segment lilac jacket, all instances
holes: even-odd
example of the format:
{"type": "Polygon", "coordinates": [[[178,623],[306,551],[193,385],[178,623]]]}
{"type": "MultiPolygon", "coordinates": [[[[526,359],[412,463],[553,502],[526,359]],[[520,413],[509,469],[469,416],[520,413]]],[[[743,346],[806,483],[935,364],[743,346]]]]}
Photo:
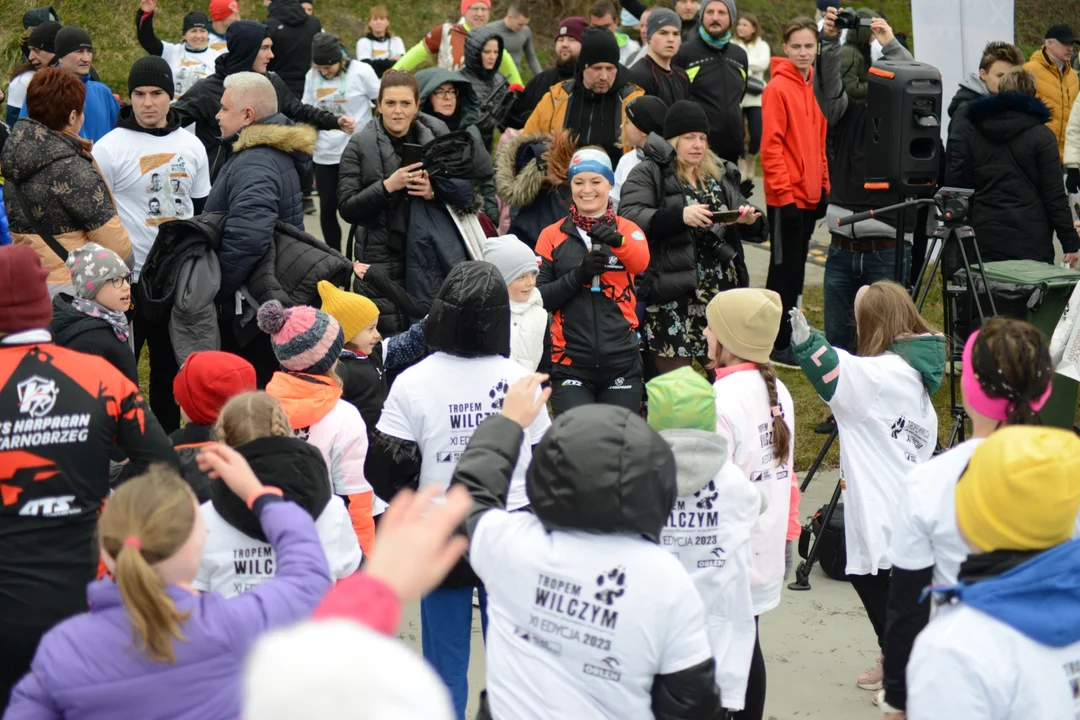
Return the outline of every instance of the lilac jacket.
{"type": "Polygon", "coordinates": [[[153,720],[236,720],[240,713],[243,662],[251,645],[265,631],[309,616],[332,584],[329,569],[311,516],[299,506],[268,494],[255,504],[265,533],[278,556],[275,578],[229,601],[216,594],[195,595],[183,588],[169,585],[168,592],[180,611],[191,614],[181,629],[186,641],[173,640],[177,665],[150,661],[133,646],[132,629],[115,582],[106,579],[89,584],[88,595],[91,611],[62,622],[44,635],[28,672],[15,688],[4,720],[65,718],[69,720],[153,720]]]}

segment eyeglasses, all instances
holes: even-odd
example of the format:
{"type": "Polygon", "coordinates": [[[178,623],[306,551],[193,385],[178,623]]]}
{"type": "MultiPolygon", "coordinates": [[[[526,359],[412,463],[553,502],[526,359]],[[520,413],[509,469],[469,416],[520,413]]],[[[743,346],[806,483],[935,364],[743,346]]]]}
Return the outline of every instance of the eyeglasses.
{"type": "Polygon", "coordinates": [[[441,99],[456,98],[457,96],[457,90],[454,88],[449,88],[445,89],[439,89],[435,90],[432,94],[436,97],[441,99]]]}
{"type": "Polygon", "coordinates": [[[132,281],[132,275],[133,274],[129,273],[125,275],[112,278],[109,281],[112,287],[119,289],[125,284],[131,285],[132,281]]]}

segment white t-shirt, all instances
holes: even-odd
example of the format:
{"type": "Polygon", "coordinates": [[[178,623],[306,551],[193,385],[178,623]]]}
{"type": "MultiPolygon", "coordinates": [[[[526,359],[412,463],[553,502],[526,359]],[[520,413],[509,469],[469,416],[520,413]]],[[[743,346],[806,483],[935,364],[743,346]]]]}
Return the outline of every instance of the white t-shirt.
{"type": "MultiPolygon", "coordinates": [[[[907,668],[907,719],[912,720],[937,720],[945,718],[960,720],[1072,720],[1080,715],[1080,641],[1057,649],[1041,644],[995,618],[962,604],[941,606],[937,615],[916,639],[907,668]]],[[[1041,612],[1034,605],[1031,612],[1041,612]]]]}
{"type": "Polygon", "coordinates": [[[173,72],[174,90],[174,99],[181,97],[183,93],[200,80],[214,74],[216,58],[223,53],[226,49],[216,50],[212,42],[204,51],[193,51],[189,49],[182,43],[171,43],[163,41],[162,57],[170,66],[173,72]]]}
{"type": "Polygon", "coordinates": [[[210,192],[209,165],[204,145],[193,134],[177,129],[164,137],[122,128],[115,128],[93,145],[92,153],[115,200],[119,217],[130,237],[135,259],[133,271],[136,279],[156,239],[159,225],[167,221],[192,218],[194,214],[193,198],[205,198],[210,192]]]}
{"type": "Polygon", "coordinates": [[[719,372],[721,376],[715,383],[717,415],[717,431],[728,443],[728,458],[759,490],[766,499],[766,510],[758,517],[751,534],[752,565],[750,574],[755,616],[776,608],[779,603],[784,579],[786,538],[790,512],[792,474],[793,470],[795,413],[791,395],[781,380],[776,380],[777,395],[783,417],[793,433],[787,463],[777,465],[773,449],[773,418],[766,385],[756,367],[748,364],[719,372]]]}
{"type": "Polygon", "coordinates": [[[26,93],[28,84],[35,74],[37,70],[28,70],[15,77],[10,81],[6,97],[6,104],[10,107],[21,109],[25,101],[26,93]]]}
{"type": "MultiPolygon", "coordinates": [[[[356,129],[362,128],[370,122],[372,104],[378,96],[380,82],[371,66],[363,62],[350,62],[345,73],[328,79],[312,67],[306,74],[302,102],[327,111],[338,117],[352,117],[356,122],[356,129]]],[[[313,160],[317,165],[337,165],[351,136],[340,130],[320,130],[317,136],[313,160]]]]}
{"type": "Polygon", "coordinates": [[[756,632],[750,581],[751,550],[750,532],[758,518],[762,496],[735,465],[727,461],[714,479],[695,494],[679,497],[661,535],[661,545],[677,558],[690,575],[705,605],[708,637],[716,664],[716,677],[724,707],[734,711],[743,709],[756,632]]]}
{"type": "Polygon", "coordinates": [[[636,150],[633,152],[624,154],[619,160],[616,167],[614,176],[615,180],[610,197],[617,212],[621,194],[621,189],[632,169],[642,161],[642,154],[640,150],[636,150]]]}
{"type": "Polygon", "coordinates": [[[706,632],[703,603],[692,582],[677,560],[662,548],[641,538],[560,531],[548,532],[532,514],[490,510],[480,519],[471,541],[470,563],[484,583],[488,593],[487,686],[493,716],[503,720],[570,718],[577,720],[653,720],[650,692],[655,675],[676,673],[699,664],[712,657],[706,632]]]}
{"type": "Polygon", "coordinates": [[[971,551],[959,535],[956,518],[955,491],[957,483],[982,439],[973,438],[914,468],[901,485],[900,498],[895,515],[889,550],[889,559],[892,565],[907,570],[917,570],[934,566],[932,583],[936,586],[950,586],[956,583],[960,565],[971,551]]]}
{"type": "MultiPolygon", "coordinates": [[[[522,366],[503,356],[465,358],[437,352],[400,374],[392,385],[377,425],[379,431],[390,436],[417,443],[422,456],[420,488],[436,483],[445,491],[449,486],[453,472],[473,433],[486,417],[500,412],[503,398],[511,385],[529,373],[522,366]]],[[[508,509],[515,510],[528,504],[525,486],[525,473],[532,457],[532,446],[539,442],[550,426],[550,417],[542,411],[527,430],[511,481],[507,504],[508,509]]]]}
{"type": "Polygon", "coordinates": [[[227,40],[226,35],[218,34],[211,28],[209,31],[209,49],[220,54],[227,51],[227,40]]]}
{"type": "Polygon", "coordinates": [[[377,60],[399,58],[405,54],[405,47],[401,36],[388,36],[382,40],[372,40],[368,37],[362,37],[357,42],[355,55],[357,60],[377,60]]]}
{"type": "MultiPolygon", "coordinates": [[[[235,597],[275,577],[276,555],[271,545],[251,538],[225,521],[214,508],[211,502],[205,502],[200,509],[207,526],[206,545],[198,573],[192,584],[194,588],[203,592],[215,592],[227,598],[235,597]]],[[[346,507],[340,497],[333,496],[315,521],[315,527],[327,559],[332,577],[336,580],[349,576],[359,567],[362,553],[346,507]]]]}
{"type": "Polygon", "coordinates": [[[899,356],[891,352],[875,357],[858,357],[836,348],[839,373],[836,390],[829,404],[836,418],[839,433],[841,474],[847,488],[843,492],[847,560],[846,573],[860,575],[873,574],[890,568],[889,546],[902,488],[909,471],[932,456],[937,440],[937,415],[924,386],[921,374],[899,356]]]}

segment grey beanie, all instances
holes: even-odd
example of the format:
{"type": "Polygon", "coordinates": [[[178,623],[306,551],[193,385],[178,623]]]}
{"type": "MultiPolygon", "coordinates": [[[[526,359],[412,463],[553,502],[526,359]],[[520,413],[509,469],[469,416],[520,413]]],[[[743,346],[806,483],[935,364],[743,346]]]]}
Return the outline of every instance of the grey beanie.
{"type": "Polygon", "coordinates": [[[672,10],[668,8],[654,8],[649,14],[646,24],[646,43],[658,31],[664,27],[673,27],[677,30],[681,32],[682,24],[681,18],[672,10]]]}
{"type": "Polygon", "coordinates": [[[699,22],[703,19],[706,8],[714,2],[722,2],[727,7],[731,21],[731,26],[734,27],[737,22],[737,14],[735,2],[734,0],[704,0],[699,9],[698,18],[699,22]]]}
{"type": "Polygon", "coordinates": [[[66,263],[69,268],[75,292],[78,297],[89,300],[93,299],[104,283],[115,278],[127,276],[131,271],[124,261],[114,252],[96,243],[90,242],[70,252],[66,263]]]}
{"type": "Polygon", "coordinates": [[[503,277],[507,285],[528,272],[533,271],[538,271],[537,257],[533,251],[515,235],[506,235],[487,239],[483,242],[483,260],[494,265],[503,277]]]}

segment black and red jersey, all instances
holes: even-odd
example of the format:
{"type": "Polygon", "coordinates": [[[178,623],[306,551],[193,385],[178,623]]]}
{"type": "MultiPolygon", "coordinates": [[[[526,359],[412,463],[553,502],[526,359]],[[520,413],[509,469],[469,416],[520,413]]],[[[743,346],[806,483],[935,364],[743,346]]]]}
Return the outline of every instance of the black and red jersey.
{"type": "Polygon", "coordinates": [[[109,456],[114,444],[123,450],[138,471],[157,461],[180,467],[171,443],[152,415],[137,387],[105,359],[45,343],[0,345],[0,619],[36,625],[49,623],[86,610],[86,584],[95,578],[99,553],[95,533],[97,517],[110,490],[109,456]]]}
{"type": "Polygon", "coordinates": [[[616,227],[625,240],[620,248],[605,248],[610,254],[605,271],[600,276],[600,292],[591,292],[590,283],[579,283],[576,271],[591,248],[569,217],[544,229],[538,238],[535,250],[541,261],[537,282],[547,310],[553,313],[551,327],[552,363],[568,366],[594,368],[622,365],[638,354],[635,276],[647,268],[650,257],[648,243],[642,230],[630,220],[616,216],[616,227]]]}

